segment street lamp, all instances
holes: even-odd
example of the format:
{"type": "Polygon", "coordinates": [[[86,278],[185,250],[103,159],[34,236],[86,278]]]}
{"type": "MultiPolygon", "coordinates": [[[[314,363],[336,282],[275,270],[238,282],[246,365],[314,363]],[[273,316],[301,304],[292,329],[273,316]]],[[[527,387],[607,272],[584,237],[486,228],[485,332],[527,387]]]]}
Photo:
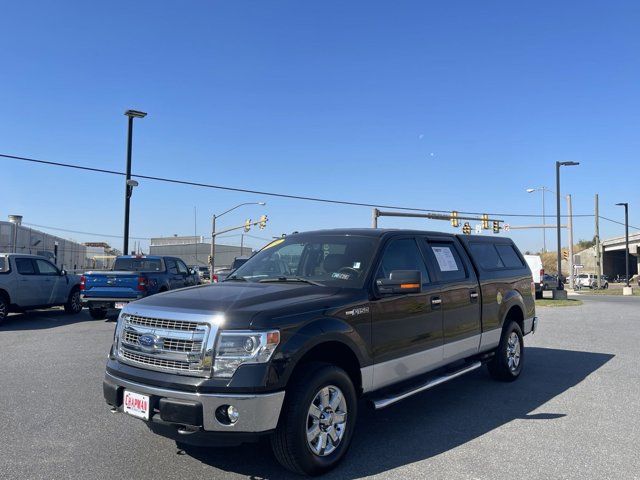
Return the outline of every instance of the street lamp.
{"type": "Polygon", "coordinates": [[[214,261],[215,253],[216,219],[242,206],[251,205],[258,205],[262,206],[266,205],[266,202],[245,202],[237,205],[219,214],[213,214],[212,219],[212,228],[210,258],[209,257],[210,269],[210,279],[211,283],[214,283],[214,261]]]}
{"type": "Polygon", "coordinates": [[[526,189],[526,193],[533,193],[537,191],[542,191],[542,203],[543,235],[543,253],[546,253],[547,250],[546,245],[546,224],[545,201],[545,192],[556,193],[544,186],[537,188],[530,188],[526,189]]]}
{"type": "Polygon", "coordinates": [[[132,144],[133,122],[133,118],[143,118],[148,114],[144,112],[133,110],[128,110],[123,114],[128,117],[128,129],[127,152],[126,177],[125,186],[125,201],[124,224],[123,255],[128,255],[129,237],[129,224],[130,198],[132,193],[133,187],[137,186],[137,181],[133,186],[131,178],[131,164],[132,144]]]}
{"type": "Polygon", "coordinates": [[[557,246],[557,290],[563,290],[564,288],[561,279],[561,261],[562,257],[561,252],[561,231],[560,208],[560,166],[575,166],[579,165],[579,162],[568,161],[566,162],[560,162],[556,161],[556,204],[557,210],[556,214],[557,246]]]}
{"type": "Polygon", "coordinates": [[[626,287],[629,287],[629,242],[628,219],[628,203],[624,202],[622,203],[617,203],[616,206],[623,206],[625,210],[625,283],[626,287]]]}

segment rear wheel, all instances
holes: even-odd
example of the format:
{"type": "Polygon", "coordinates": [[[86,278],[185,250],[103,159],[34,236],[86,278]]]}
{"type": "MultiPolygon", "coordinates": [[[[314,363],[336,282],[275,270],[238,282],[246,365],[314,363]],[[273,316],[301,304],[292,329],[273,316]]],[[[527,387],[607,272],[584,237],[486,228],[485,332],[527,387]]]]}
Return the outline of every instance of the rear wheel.
{"type": "Polygon", "coordinates": [[[107,315],[107,309],[105,308],[91,308],[90,306],[89,311],[90,315],[93,319],[100,320],[105,319],[107,315]]]}
{"type": "Polygon", "coordinates": [[[4,295],[0,294],[0,325],[2,325],[8,314],[9,305],[7,300],[4,296],[4,295]]]}
{"type": "Polygon", "coordinates": [[[70,294],[67,302],[64,307],[65,312],[71,314],[77,314],[81,312],[83,308],[81,300],[80,292],[78,289],[74,289],[70,294]]]}
{"type": "Polygon", "coordinates": [[[524,358],[524,342],[521,328],[515,321],[511,321],[503,330],[501,340],[493,358],[487,365],[490,374],[494,379],[504,381],[513,381],[517,379],[522,371],[524,358]]]}
{"type": "Polygon", "coordinates": [[[288,388],[284,406],[278,426],[271,439],[272,446],[275,456],[284,467],[296,473],[306,475],[318,475],[328,471],[335,467],[345,455],[350,445],[357,416],[357,396],[351,379],[344,370],[332,365],[320,363],[314,363],[305,368],[305,373],[295,378],[288,388]]]}

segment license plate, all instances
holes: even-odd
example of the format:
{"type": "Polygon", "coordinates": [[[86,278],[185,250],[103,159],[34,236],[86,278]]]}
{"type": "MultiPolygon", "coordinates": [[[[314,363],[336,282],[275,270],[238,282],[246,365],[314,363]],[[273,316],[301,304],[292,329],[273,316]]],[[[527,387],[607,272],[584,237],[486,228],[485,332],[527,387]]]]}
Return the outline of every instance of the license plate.
{"type": "Polygon", "coordinates": [[[116,302],[115,304],[115,308],[117,309],[121,309],[125,307],[126,306],[128,302],[116,302]]]}
{"type": "Polygon", "coordinates": [[[123,408],[124,412],[135,417],[146,420],[149,420],[150,402],[150,397],[148,396],[125,390],[123,397],[123,408]]]}

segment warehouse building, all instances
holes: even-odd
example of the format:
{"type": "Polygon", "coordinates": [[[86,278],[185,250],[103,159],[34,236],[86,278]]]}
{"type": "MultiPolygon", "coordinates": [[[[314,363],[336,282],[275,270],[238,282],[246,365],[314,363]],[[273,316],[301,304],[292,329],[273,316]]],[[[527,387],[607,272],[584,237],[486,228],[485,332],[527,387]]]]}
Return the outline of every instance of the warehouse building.
{"type": "Polygon", "coordinates": [[[87,265],[87,248],[83,245],[74,241],[65,239],[22,225],[22,215],[9,215],[9,221],[0,221],[0,252],[7,253],[18,253],[40,255],[50,260],[60,268],[72,272],[84,270],[87,265]]]}
{"type": "MultiPolygon", "coordinates": [[[[182,259],[187,265],[200,265],[204,266],[208,265],[211,247],[211,243],[205,242],[203,237],[195,236],[175,236],[171,237],[167,237],[151,238],[149,255],[173,256],[182,259]]],[[[235,246],[216,243],[215,250],[215,268],[230,267],[236,257],[249,256],[253,253],[250,247],[235,246]]]]}

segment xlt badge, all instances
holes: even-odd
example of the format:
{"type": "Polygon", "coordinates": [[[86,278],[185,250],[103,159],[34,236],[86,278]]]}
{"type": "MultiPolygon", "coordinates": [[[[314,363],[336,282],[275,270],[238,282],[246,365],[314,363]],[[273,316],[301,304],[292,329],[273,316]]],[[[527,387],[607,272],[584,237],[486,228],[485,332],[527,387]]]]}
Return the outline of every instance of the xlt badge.
{"type": "Polygon", "coordinates": [[[347,316],[356,316],[369,313],[369,308],[368,306],[365,306],[361,307],[357,307],[351,310],[346,311],[345,314],[347,316]]]}

